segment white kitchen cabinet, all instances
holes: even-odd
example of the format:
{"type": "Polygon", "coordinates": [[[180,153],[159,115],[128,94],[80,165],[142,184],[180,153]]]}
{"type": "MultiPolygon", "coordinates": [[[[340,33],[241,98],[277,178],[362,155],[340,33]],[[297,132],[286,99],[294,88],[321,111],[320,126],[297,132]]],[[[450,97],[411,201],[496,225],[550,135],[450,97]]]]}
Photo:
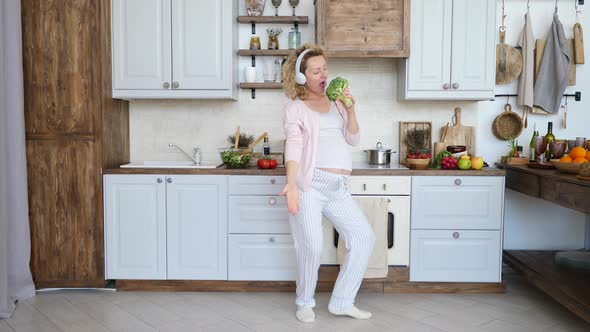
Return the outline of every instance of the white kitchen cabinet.
{"type": "Polygon", "coordinates": [[[106,272],[106,279],[164,279],[227,280],[227,177],[222,175],[117,175],[104,175],[105,256],[106,272]]]}
{"type": "Polygon", "coordinates": [[[233,195],[229,197],[229,214],[228,216],[230,233],[257,233],[280,234],[286,234],[290,233],[290,229],[286,199],[284,196],[241,196],[233,195]]]}
{"type": "Polygon", "coordinates": [[[410,281],[455,282],[501,282],[501,274],[504,194],[504,176],[414,176],[412,180],[411,213],[410,276],[410,281]]]}
{"type": "Polygon", "coordinates": [[[213,0],[206,1],[194,0],[112,0],[112,27],[113,97],[125,99],[237,99],[238,61],[236,50],[238,33],[236,20],[237,1],[213,0]]]}
{"type": "Polygon", "coordinates": [[[167,223],[167,279],[227,280],[227,177],[216,175],[170,175],[166,177],[167,223]]]}
{"type": "Polygon", "coordinates": [[[166,201],[164,176],[158,175],[109,175],[104,177],[104,216],[105,238],[105,275],[107,279],[166,279],[166,201]]]}
{"type": "Polygon", "coordinates": [[[404,100],[485,100],[494,98],[495,76],[495,43],[496,21],[495,0],[413,0],[411,11],[410,57],[400,62],[398,74],[398,98],[404,100]]]}

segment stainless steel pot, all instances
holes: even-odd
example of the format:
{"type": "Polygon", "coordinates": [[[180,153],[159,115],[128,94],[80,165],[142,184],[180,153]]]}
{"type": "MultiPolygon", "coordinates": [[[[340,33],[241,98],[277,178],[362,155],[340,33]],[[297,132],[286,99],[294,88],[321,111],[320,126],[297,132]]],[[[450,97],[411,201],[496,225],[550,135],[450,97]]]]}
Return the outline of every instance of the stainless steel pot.
{"type": "Polygon", "coordinates": [[[391,149],[384,149],[381,142],[377,142],[375,149],[368,149],[363,151],[368,152],[368,164],[374,164],[379,165],[390,164],[391,159],[391,154],[396,152],[392,152],[391,149]]]}

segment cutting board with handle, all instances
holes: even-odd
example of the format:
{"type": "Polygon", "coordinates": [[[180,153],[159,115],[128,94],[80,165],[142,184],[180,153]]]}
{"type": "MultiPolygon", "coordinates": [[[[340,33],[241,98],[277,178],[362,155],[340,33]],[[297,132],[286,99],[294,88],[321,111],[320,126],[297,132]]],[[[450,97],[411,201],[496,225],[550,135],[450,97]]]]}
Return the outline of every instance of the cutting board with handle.
{"type": "Polygon", "coordinates": [[[476,156],[476,151],[475,130],[473,126],[464,126],[461,121],[461,108],[456,107],[454,111],[453,122],[453,126],[445,127],[441,128],[443,140],[442,140],[447,146],[452,145],[465,145],[467,149],[467,153],[471,156],[476,156]]]}

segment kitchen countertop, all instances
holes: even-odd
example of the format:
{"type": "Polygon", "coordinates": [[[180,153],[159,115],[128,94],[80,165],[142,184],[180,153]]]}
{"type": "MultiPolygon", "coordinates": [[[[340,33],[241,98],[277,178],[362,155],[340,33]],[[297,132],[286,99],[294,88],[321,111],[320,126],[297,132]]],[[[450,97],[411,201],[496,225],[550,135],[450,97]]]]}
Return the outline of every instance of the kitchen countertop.
{"type": "MultiPolygon", "coordinates": [[[[434,169],[422,170],[411,170],[402,165],[394,164],[387,166],[380,166],[370,165],[366,163],[353,163],[353,168],[352,175],[381,176],[479,176],[505,176],[506,172],[498,168],[488,167],[481,170],[438,170],[434,169]]],[[[261,175],[282,176],[286,175],[286,171],[284,167],[280,167],[275,169],[258,169],[255,165],[246,169],[229,169],[223,166],[215,169],[184,169],[162,168],[111,168],[103,169],[103,174],[189,174],[212,175],[261,175]]]]}

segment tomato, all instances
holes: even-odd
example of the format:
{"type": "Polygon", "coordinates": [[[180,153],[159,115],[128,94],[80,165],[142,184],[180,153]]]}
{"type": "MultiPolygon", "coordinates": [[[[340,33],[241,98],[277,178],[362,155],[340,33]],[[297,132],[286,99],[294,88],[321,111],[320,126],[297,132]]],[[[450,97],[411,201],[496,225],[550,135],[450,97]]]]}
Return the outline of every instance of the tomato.
{"type": "Polygon", "coordinates": [[[270,160],[266,159],[259,159],[257,163],[257,166],[262,169],[266,169],[270,168],[270,160]]]}
{"type": "Polygon", "coordinates": [[[270,167],[271,169],[275,169],[276,168],[278,164],[277,160],[271,159],[270,162],[270,167]]]}

